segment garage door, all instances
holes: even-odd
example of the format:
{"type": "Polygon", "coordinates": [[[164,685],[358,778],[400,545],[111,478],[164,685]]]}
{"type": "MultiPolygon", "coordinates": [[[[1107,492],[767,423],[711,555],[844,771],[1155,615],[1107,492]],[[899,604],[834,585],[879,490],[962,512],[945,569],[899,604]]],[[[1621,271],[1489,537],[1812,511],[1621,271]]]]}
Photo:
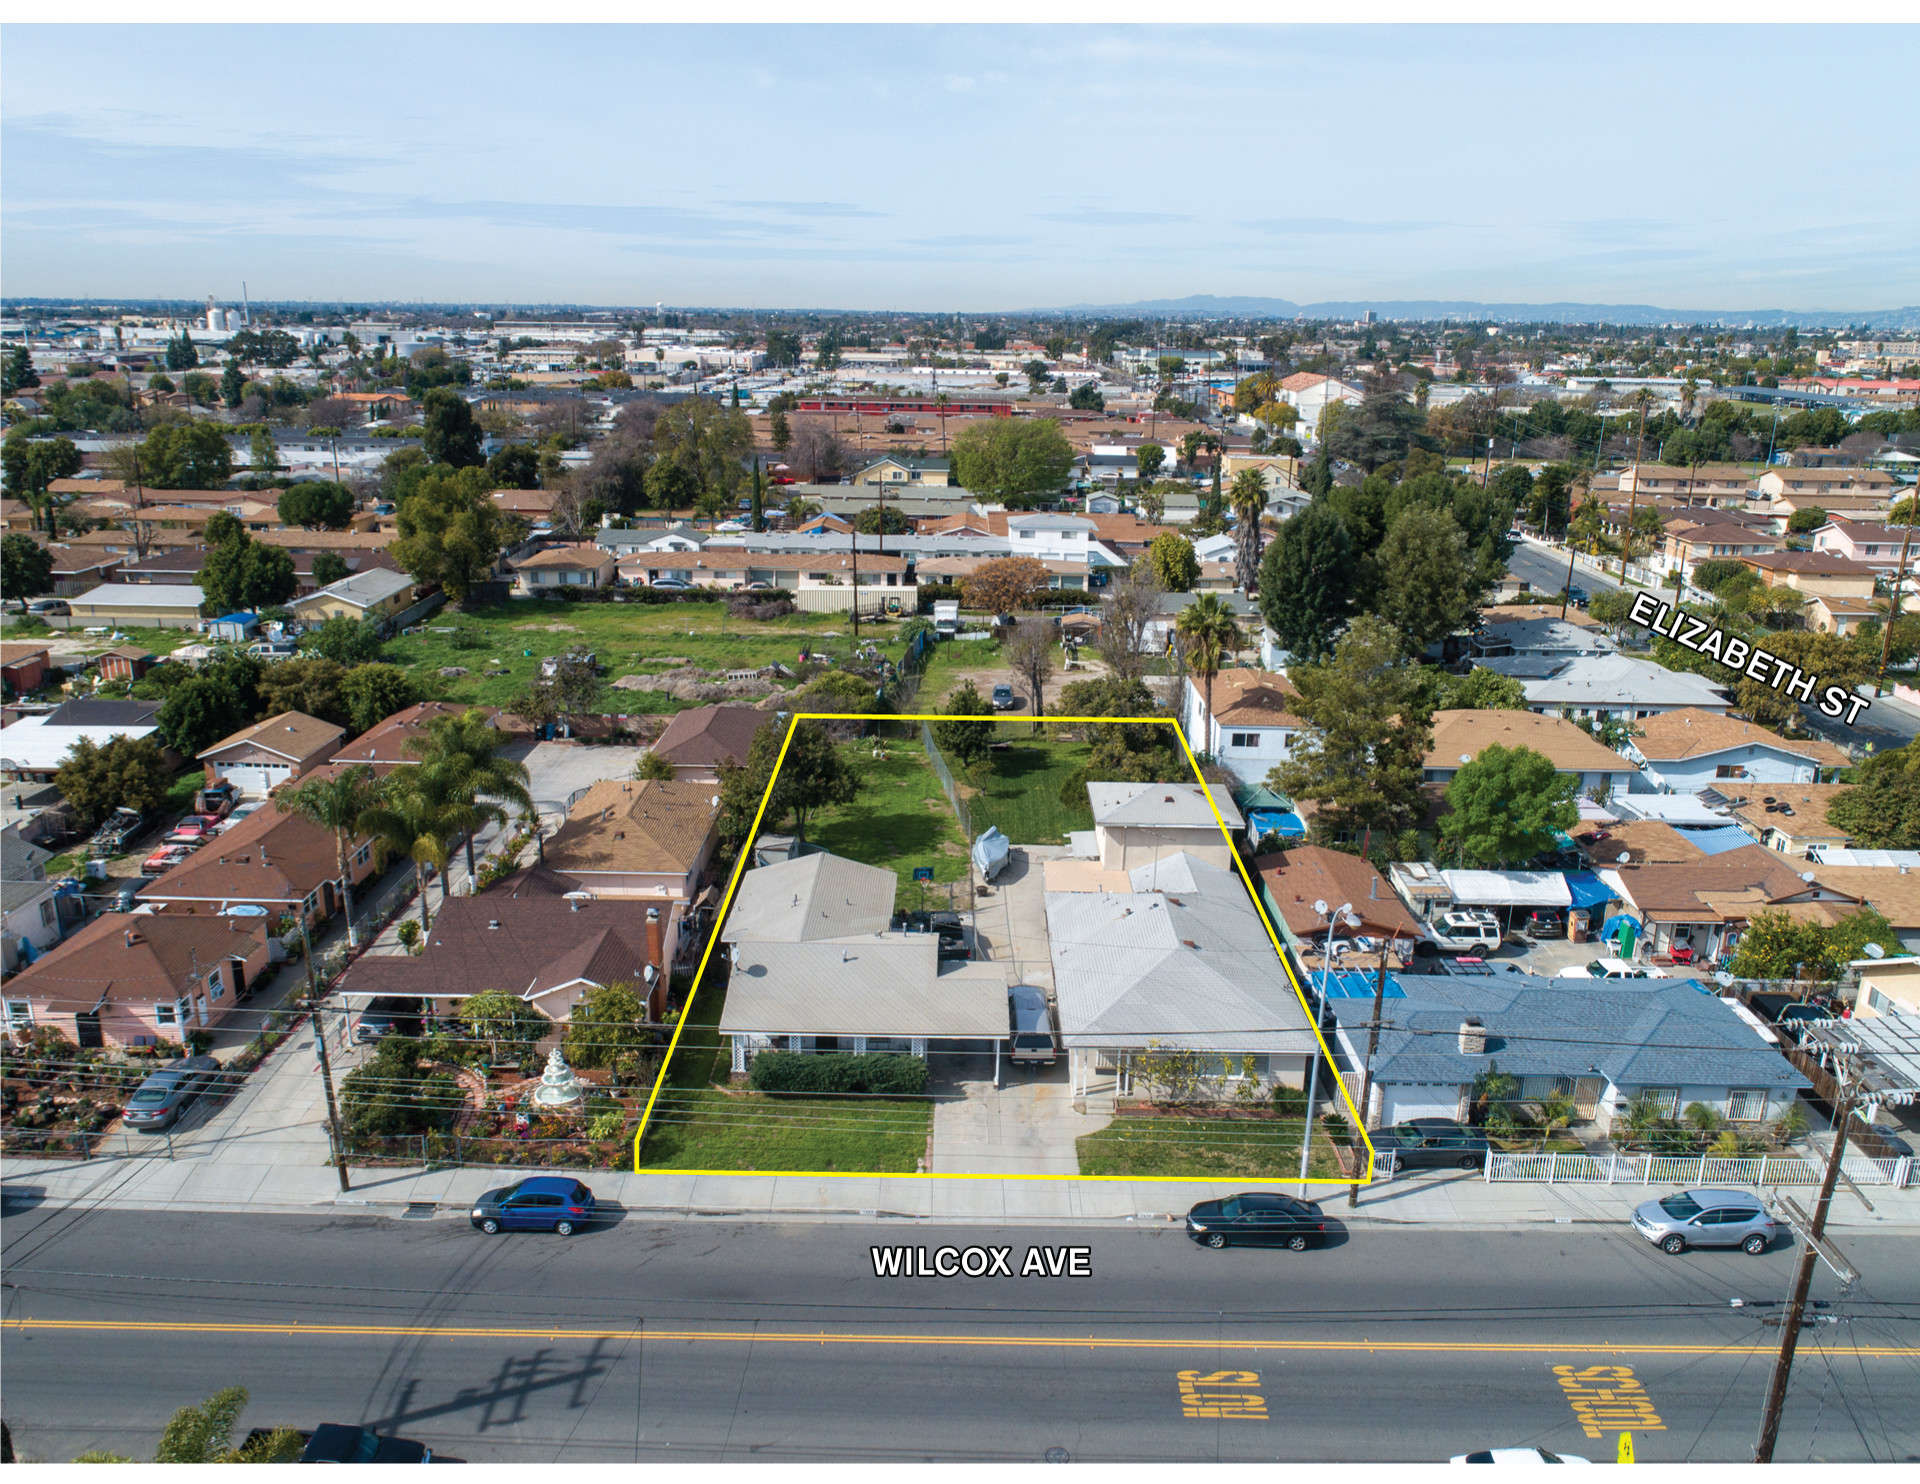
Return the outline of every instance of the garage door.
{"type": "Polygon", "coordinates": [[[1381,1123],[1391,1124],[1417,1118],[1438,1118],[1451,1120],[1457,1117],[1459,1089],[1453,1085],[1404,1085],[1384,1087],[1381,1123]]]}
{"type": "Polygon", "coordinates": [[[287,781],[292,771],[290,765],[246,764],[226,767],[221,770],[223,776],[231,781],[242,795],[253,798],[264,798],[270,789],[287,781]]]}

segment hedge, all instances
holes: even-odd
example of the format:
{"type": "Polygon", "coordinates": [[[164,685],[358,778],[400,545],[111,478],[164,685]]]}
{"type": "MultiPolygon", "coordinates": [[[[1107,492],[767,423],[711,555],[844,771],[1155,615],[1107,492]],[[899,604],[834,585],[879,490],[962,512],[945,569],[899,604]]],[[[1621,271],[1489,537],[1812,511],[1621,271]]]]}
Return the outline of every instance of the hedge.
{"type": "Polygon", "coordinates": [[[910,1096],[925,1094],[928,1080],[928,1064],[923,1057],[894,1054],[801,1053],[769,1050],[758,1053],[751,1062],[750,1084],[755,1090],[771,1092],[862,1093],[910,1096]]]}

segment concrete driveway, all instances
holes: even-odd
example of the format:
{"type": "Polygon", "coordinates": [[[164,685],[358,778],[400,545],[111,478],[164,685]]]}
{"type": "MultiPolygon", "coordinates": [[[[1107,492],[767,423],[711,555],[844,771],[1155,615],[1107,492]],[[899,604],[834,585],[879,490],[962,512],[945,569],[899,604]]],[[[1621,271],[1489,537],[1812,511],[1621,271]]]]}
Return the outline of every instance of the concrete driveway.
{"type": "Polygon", "coordinates": [[[577,791],[603,780],[628,778],[647,749],[628,745],[589,745],[571,740],[534,743],[521,757],[530,774],[530,789],[542,820],[552,827],[564,818],[567,800],[577,791]]]}
{"type": "Polygon", "coordinates": [[[1015,845],[999,875],[984,893],[976,889],[974,916],[976,952],[979,957],[1012,966],[1013,982],[1041,985],[1052,997],[1053,983],[1044,899],[1044,861],[1068,857],[1069,846],[1015,845]]]}
{"type": "Polygon", "coordinates": [[[1064,1058],[1048,1068],[1014,1065],[1002,1054],[1000,1088],[993,1086],[994,1058],[989,1054],[934,1057],[931,1088],[935,1095],[932,1146],[933,1174],[1079,1175],[1076,1139],[1105,1127],[1111,1119],[1075,1111],[1064,1058]]]}

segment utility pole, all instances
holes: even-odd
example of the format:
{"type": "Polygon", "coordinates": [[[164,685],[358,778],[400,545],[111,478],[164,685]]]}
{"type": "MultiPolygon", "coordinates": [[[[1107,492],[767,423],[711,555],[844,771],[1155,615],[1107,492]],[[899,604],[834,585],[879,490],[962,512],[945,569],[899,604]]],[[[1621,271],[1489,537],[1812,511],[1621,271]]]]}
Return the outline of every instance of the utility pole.
{"type": "Polygon", "coordinates": [[[857,524],[850,534],[852,566],[852,629],[855,640],[859,638],[859,623],[858,542],[857,524]]]}
{"type": "MultiPolygon", "coordinates": [[[[1364,1133],[1369,1115],[1372,1073],[1372,1063],[1377,1051],[1383,1011],[1388,956],[1397,944],[1397,927],[1388,946],[1382,953],[1377,973],[1373,1012],[1370,1024],[1359,1111],[1360,1129],[1364,1133]]],[[[1347,1203],[1350,1209],[1357,1207],[1360,1184],[1356,1171],[1356,1179],[1350,1187],[1347,1203]]]]}
{"type": "Polygon", "coordinates": [[[1813,1274],[1833,1194],[1839,1175],[1858,1083],[1844,1064],[1836,1066],[1839,1095],[1835,1103],[1834,1139],[1808,1229],[1800,1235],[1802,1248],[1791,1295],[1782,1323],[1781,1346],[1772,1369],[1753,1463],[1772,1463],[1786,1393],[1813,1274]]]}
{"type": "Polygon", "coordinates": [[[1899,613],[1899,608],[1916,518],[1920,520],[1920,489],[1909,497],[1909,520],[1902,544],[1900,561],[1890,600],[1890,606],[1883,635],[1882,653],[1875,683],[1875,697],[1884,694],[1884,680],[1889,661],[1892,628],[1899,613]]]}
{"type": "Polygon", "coordinates": [[[1627,569],[1631,562],[1634,517],[1637,510],[1637,495],[1638,475],[1644,436],[1647,408],[1650,400],[1643,391],[1639,399],[1639,420],[1637,429],[1633,469],[1631,477],[1629,515],[1623,535],[1623,552],[1622,579],[1623,585],[1630,580],[1627,569]]]}
{"type": "Polygon", "coordinates": [[[345,1150],[326,1041],[326,1029],[322,1014],[309,927],[303,902],[296,902],[293,909],[300,914],[301,934],[307,969],[308,1004],[315,1032],[318,1061],[323,1083],[330,1134],[339,1184],[343,1193],[351,1190],[345,1150]]]}

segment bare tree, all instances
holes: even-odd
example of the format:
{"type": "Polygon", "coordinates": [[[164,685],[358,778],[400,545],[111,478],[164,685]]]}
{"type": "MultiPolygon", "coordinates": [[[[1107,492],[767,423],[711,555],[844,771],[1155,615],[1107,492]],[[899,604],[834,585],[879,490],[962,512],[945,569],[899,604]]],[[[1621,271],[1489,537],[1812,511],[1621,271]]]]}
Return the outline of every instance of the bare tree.
{"type": "Polygon", "coordinates": [[[314,400],[306,409],[309,429],[323,430],[332,436],[360,424],[361,412],[354,403],[342,397],[329,396],[314,400]]]}
{"type": "Polygon", "coordinates": [[[655,428],[664,410],[663,403],[650,398],[626,402],[616,415],[615,421],[617,433],[641,442],[651,442],[655,428]]]}
{"type": "Polygon", "coordinates": [[[1165,592],[1150,562],[1136,561],[1108,590],[1102,607],[1101,655],[1116,678],[1129,681],[1143,678],[1151,658],[1150,631],[1165,592]]]}
{"type": "Polygon", "coordinates": [[[532,422],[543,435],[561,433],[576,441],[584,437],[594,420],[594,413],[585,399],[580,397],[564,397],[542,404],[532,413],[532,422]]]}
{"type": "Polygon", "coordinates": [[[1003,644],[1003,654],[1009,665],[1026,683],[1032,697],[1033,715],[1037,718],[1044,715],[1044,687],[1054,669],[1054,649],[1057,639],[1054,623],[1048,618],[1036,616],[1018,621],[1003,644]]]}
{"type": "Polygon", "coordinates": [[[837,475],[844,470],[847,457],[845,446],[829,426],[816,419],[794,419],[792,439],[786,454],[786,462],[803,482],[819,482],[823,475],[837,475]]]}

